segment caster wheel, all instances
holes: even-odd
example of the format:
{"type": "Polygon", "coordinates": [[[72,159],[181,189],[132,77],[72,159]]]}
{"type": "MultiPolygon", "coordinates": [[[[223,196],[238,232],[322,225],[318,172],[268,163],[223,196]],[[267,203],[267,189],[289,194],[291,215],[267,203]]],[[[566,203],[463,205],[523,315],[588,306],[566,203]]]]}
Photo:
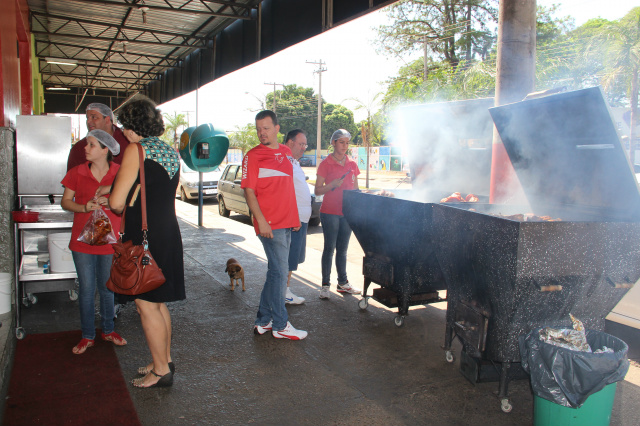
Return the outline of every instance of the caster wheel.
{"type": "Polygon", "coordinates": [[[38,300],[36,296],[32,294],[29,294],[28,296],[31,303],[32,304],[36,304],[38,300]]]}
{"type": "Polygon", "coordinates": [[[358,303],[359,308],[362,310],[363,310],[367,309],[368,305],[368,299],[367,297],[363,297],[358,303]]]}
{"type": "Polygon", "coordinates": [[[513,407],[512,406],[508,398],[503,398],[501,401],[501,410],[505,413],[509,413],[511,412],[513,407]]]}
{"type": "Polygon", "coordinates": [[[32,303],[30,299],[31,298],[25,297],[22,299],[22,303],[25,308],[30,308],[32,305],[32,303]]]}
{"type": "Polygon", "coordinates": [[[78,298],[78,292],[75,290],[69,290],[69,299],[72,301],[76,301],[78,298]]]}
{"type": "Polygon", "coordinates": [[[18,327],[17,329],[16,327],[16,335],[17,339],[22,340],[26,335],[26,333],[22,327],[18,327]]]}
{"type": "Polygon", "coordinates": [[[394,318],[394,322],[397,327],[402,327],[404,323],[404,317],[399,315],[394,318]]]}
{"type": "Polygon", "coordinates": [[[453,363],[455,359],[454,355],[452,351],[449,350],[445,352],[445,358],[448,363],[453,363]]]}

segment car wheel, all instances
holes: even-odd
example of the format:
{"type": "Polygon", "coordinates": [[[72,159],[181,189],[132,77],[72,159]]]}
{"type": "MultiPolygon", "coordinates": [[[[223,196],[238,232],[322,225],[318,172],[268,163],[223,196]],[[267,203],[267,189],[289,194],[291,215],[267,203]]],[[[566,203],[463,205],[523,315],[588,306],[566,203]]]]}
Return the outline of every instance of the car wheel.
{"type": "Polygon", "coordinates": [[[219,215],[225,217],[229,217],[230,215],[230,211],[227,209],[222,196],[220,196],[218,200],[218,205],[219,215]]]}
{"type": "Polygon", "coordinates": [[[321,221],[320,222],[320,218],[310,218],[309,223],[308,221],[309,226],[319,226],[321,221]]]}
{"type": "Polygon", "coordinates": [[[183,187],[181,187],[180,191],[180,195],[181,201],[186,202],[188,201],[188,199],[185,191],[183,187]]]}

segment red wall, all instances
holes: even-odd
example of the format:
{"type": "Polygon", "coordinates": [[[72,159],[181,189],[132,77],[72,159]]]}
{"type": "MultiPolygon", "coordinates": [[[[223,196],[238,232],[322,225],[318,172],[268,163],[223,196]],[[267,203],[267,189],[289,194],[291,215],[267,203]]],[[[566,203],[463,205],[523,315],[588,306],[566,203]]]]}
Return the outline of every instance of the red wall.
{"type": "Polygon", "coordinates": [[[0,115],[3,120],[0,124],[5,127],[15,127],[16,115],[21,114],[31,114],[32,106],[32,100],[29,34],[28,29],[28,8],[26,0],[0,0],[0,43],[0,115]]]}

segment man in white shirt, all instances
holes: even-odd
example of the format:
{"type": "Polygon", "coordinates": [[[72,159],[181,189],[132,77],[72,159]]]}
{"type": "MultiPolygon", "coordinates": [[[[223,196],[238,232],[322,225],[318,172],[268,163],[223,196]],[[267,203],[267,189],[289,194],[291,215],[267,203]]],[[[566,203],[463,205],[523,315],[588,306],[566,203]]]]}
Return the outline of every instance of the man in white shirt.
{"type": "Polygon", "coordinates": [[[312,211],[311,200],[311,195],[304,172],[301,167],[299,161],[303,155],[307,146],[307,138],[305,132],[300,129],[294,129],[287,133],[285,140],[285,145],[292,151],[292,157],[288,157],[293,166],[293,175],[297,207],[301,226],[299,230],[291,232],[291,240],[289,256],[289,271],[285,301],[286,304],[301,304],[305,302],[305,299],[292,293],[289,287],[292,272],[297,270],[298,265],[304,262],[306,250],[306,239],[309,219],[312,211]]]}

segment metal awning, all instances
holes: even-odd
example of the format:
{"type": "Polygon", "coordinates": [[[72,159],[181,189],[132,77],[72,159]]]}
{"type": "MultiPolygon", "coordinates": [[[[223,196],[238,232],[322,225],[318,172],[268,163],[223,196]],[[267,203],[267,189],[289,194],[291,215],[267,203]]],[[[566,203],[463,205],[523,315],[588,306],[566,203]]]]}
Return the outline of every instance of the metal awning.
{"type": "Polygon", "coordinates": [[[79,111],[89,102],[103,102],[114,108],[135,93],[143,93],[160,103],[176,98],[224,75],[248,65],[333,27],[391,3],[392,0],[125,0],[27,0],[35,52],[45,91],[45,111],[71,113],[79,111]]]}

